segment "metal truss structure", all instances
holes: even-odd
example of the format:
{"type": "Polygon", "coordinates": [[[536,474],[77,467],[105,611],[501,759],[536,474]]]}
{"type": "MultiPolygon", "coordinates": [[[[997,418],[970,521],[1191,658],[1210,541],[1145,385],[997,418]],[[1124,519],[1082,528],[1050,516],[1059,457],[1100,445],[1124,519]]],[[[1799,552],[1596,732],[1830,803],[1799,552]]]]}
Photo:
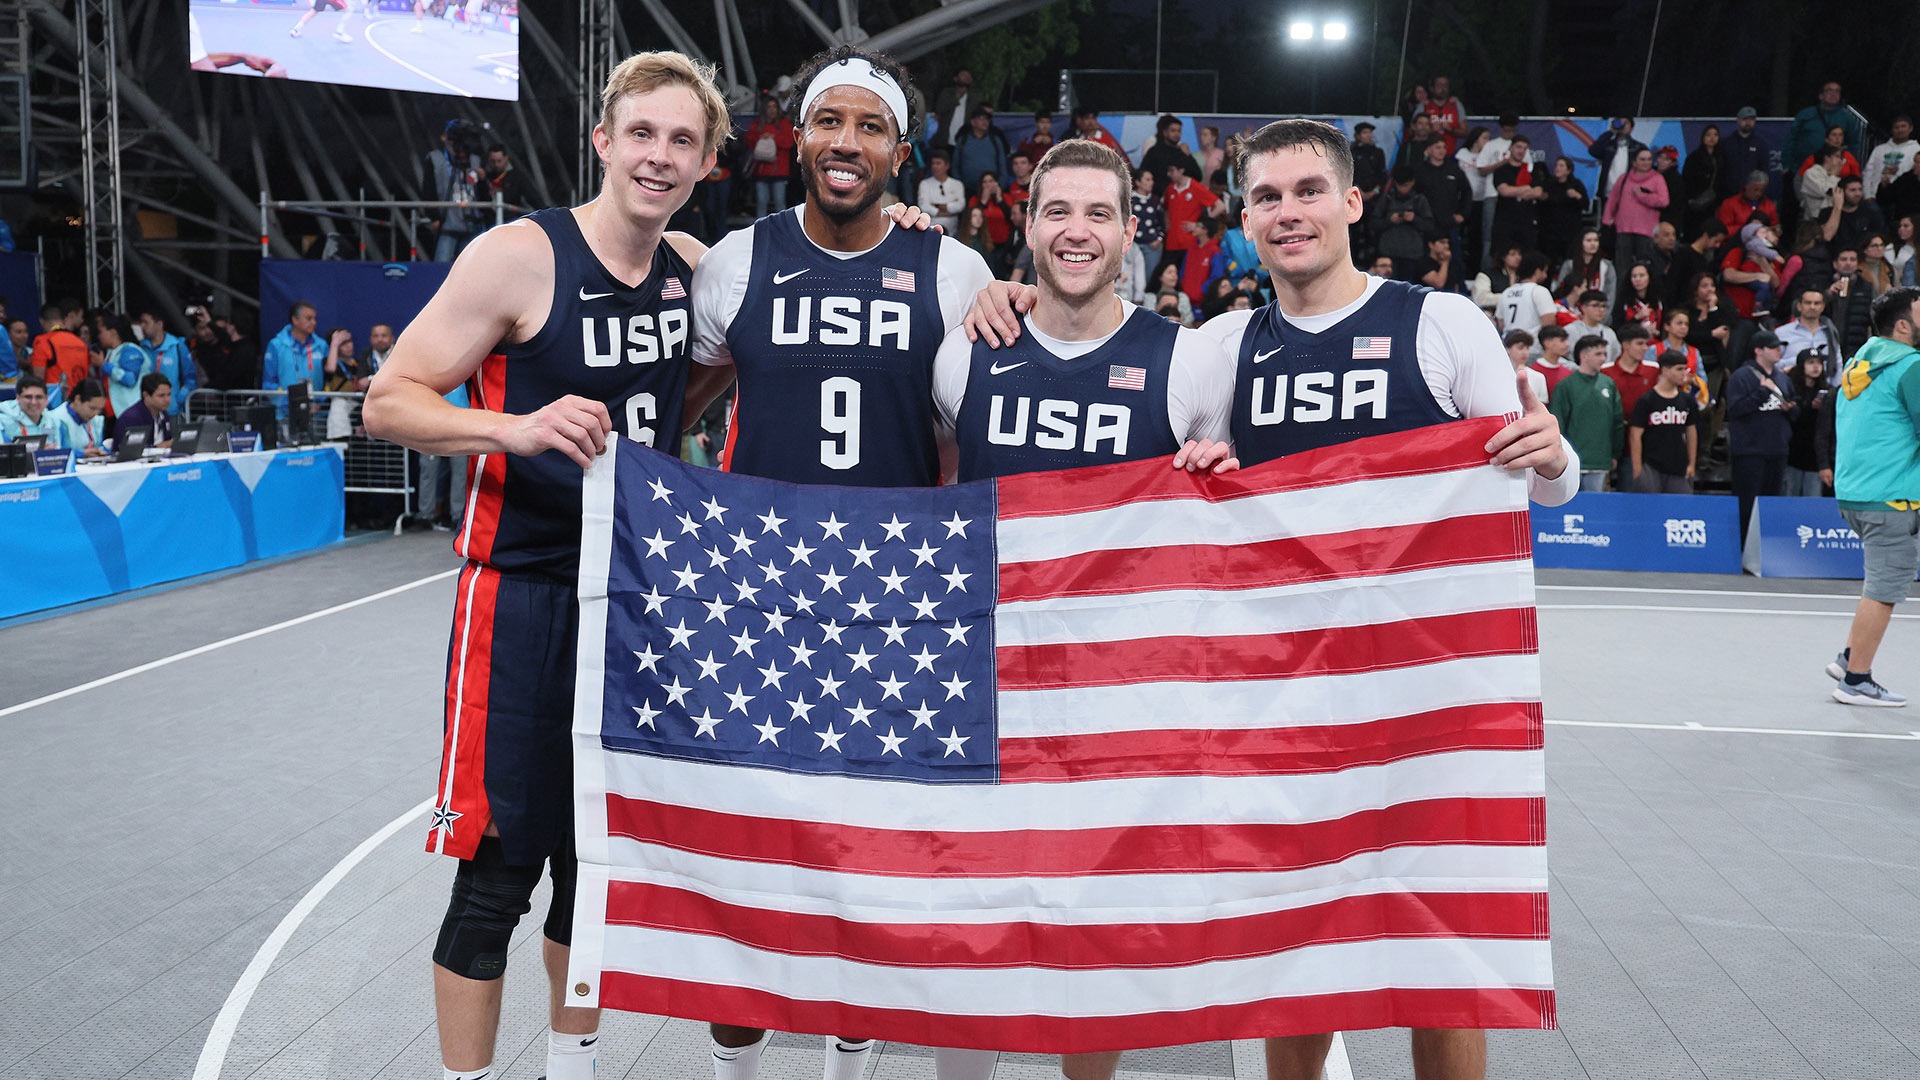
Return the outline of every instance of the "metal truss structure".
{"type": "Polygon", "coordinates": [[[49,278],[84,279],[89,305],[124,307],[130,280],[145,296],[178,311],[187,297],[217,294],[225,307],[256,307],[251,262],[264,245],[277,257],[298,257],[312,250],[384,260],[408,258],[411,239],[397,240],[389,223],[330,213],[275,210],[260,235],[261,208],[428,199],[426,153],[449,117],[489,124],[494,138],[511,147],[533,195],[544,205],[591,197],[598,185],[598,162],[588,135],[599,114],[599,92],[617,59],[640,48],[667,47],[715,63],[735,111],[749,110],[763,78],[753,56],[751,26],[763,40],[772,21],[800,25],[824,46],[860,42],[908,61],[1058,0],[943,0],[931,10],[869,33],[858,0],[785,0],[785,9],[712,0],[711,22],[687,0],[580,0],[576,9],[524,2],[520,9],[521,96],[511,103],[190,73],[186,66],[181,0],[0,0],[0,52],[16,47],[4,27],[21,26],[17,50],[0,56],[0,70],[15,62],[31,81],[33,169],[39,194],[69,199],[81,223],[82,241],[59,240],[46,247],[49,278]]]}

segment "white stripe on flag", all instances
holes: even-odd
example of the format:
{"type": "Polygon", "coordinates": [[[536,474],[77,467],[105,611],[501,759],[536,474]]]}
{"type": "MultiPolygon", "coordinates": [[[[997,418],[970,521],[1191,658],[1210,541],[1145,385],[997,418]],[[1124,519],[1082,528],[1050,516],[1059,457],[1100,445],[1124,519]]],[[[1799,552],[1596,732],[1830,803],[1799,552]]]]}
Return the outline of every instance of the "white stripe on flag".
{"type": "Polygon", "coordinates": [[[1074,515],[1019,518],[998,523],[999,561],[1004,564],[1061,558],[1093,551],[1185,545],[1227,546],[1289,537],[1318,536],[1428,522],[1469,515],[1522,510],[1525,506],[1525,479],[1492,466],[1450,472],[1384,479],[1211,502],[1198,498],[1133,503],[1074,515]]]}
{"type": "Polygon", "coordinates": [[[839,1002],[863,1007],[903,1009],[940,1015],[1103,1017],[1190,1009],[1287,997],[1367,991],[1387,986],[1442,989],[1459,987],[1461,971],[1475,971],[1478,987],[1551,987],[1551,963],[1547,941],[1467,938],[1363,941],[1310,947],[1272,955],[1155,969],[1129,968],[1124,979],[1101,969],[942,969],[932,978],[925,969],[893,967],[831,958],[771,953],[712,936],[620,926],[607,928],[610,957],[647,957],[647,974],[695,983],[746,987],[800,1000],[839,1002]]]}
{"type": "Polygon", "coordinates": [[[1538,658],[1530,654],[1466,658],[1366,673],[1270,680],[1158,683],[1000,692],[997,716],[1003,738],[1024,738],[1166,728],[1171,725],[1220,730],[1265,730],[1281,726],[1303,728],[1350,724],[1455,706],[1493,702],[1539,700],[1538,658]]]}
{"type": "Polygon", "coordinates": [[[1410,893],[1533,893],[1547,889],[1547,851],[1543,845],[1410,845],[1357,854],[1338,862],[1286,871],[1224,871],[1204,874],[1118,874],[1077,877],[994,877],[972,878],[877,876],[729,859],[615,837],[613,879],[684,889],[737,905],[804,914],[832,915],[863,923],[917,925],[932,919],[951,924],[994,924],[1042,911],[1047,921],[1063,925],[1194,922],[1304,908],[1346,896],[1410,893]],[[1206,903],[1194,902],[1198,889],[1205,889],[1206,903]]]}
{"type": "Polygon", "coordinates": [[[820,774],[762,772],[747,784],[736,767],[623,753],[608,754],[607,779],[613,788],[660,803],[773,820],[816,821],[878,830],[928,830],[954,833],[1041,829],[1084,829],[1167,824],[1300,824],[1335,821],[1362,811],[1425,799],[1538,797],[1544,793],[1544,763],[1541,751],[1461,751],[1432,754],[1329,774],[1295,775],[1279,785],[1269,776],[1156,776],[1093,780],[1072,784],[904,784],[820,774]]]}
{"type": "Polygon", "coordinates": [[[1219,590],[1172,590],[1142,594],[1070,596],[1000,604],[995,618],[995,644],[1001,646],[1145,639],[1184,636],[1224,637],[1366,625],[1458,613],[1533,606],[1532,580],[1507,561],[1226,592],[1219,590]]]}

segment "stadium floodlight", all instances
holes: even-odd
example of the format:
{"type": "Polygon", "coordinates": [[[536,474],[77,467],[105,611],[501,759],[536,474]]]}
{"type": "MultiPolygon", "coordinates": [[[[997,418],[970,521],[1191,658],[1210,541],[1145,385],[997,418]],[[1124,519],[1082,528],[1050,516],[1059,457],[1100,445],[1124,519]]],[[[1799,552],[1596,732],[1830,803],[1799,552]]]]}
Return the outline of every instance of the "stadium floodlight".
{"type": "Polygon", "coordinates": [[[1348,27],[1346,23],[1339,21],[1328,21],[1321,27],[1321,33],[1324,40],[1332,42],[1345,41],[1348,35],[1348,27]]]}
{"type": "Polygon", "coordinates": [[[1288,31],[1289,38],[1294,41],[1311,41],[1315,35],[1315,27],[1312,22],[1301,20],[1292,22],[1289,26],[1288,31]]]}

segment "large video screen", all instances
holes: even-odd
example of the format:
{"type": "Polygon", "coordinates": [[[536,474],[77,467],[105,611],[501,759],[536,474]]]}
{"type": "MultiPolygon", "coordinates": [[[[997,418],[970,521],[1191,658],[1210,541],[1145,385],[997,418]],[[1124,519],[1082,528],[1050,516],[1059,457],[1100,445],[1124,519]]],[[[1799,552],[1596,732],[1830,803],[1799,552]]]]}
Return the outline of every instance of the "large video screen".
{"type": "Polygon", "coordinates": [[[519,79],[518,0],[192,0],[188,6],[190,65],[197,70],[505,100],[517,99],[519,79]]]}

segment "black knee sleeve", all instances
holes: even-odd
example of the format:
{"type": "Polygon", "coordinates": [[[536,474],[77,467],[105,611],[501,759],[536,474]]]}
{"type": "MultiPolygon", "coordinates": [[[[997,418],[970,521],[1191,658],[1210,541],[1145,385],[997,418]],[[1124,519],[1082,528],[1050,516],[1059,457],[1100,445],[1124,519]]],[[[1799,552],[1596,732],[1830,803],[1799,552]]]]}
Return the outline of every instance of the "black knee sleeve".
{"type": "Polygon", "coordinates": [[[543,930],[545,937],[557,944],[570,947],[577,874],[577,862],[573,846],[570,840],[550,858],[552,887],[552,898],[543,930]]]}
{"type": "MultiPolygon", "coordinates": [[[[462,861],[456,873],[450,902],[434,952],[434,962],[459,976],[477,980],[496,980],[504,974],[512,934],[520,918],[531,909],[531,895],[539,880],[541,866],[512,866],[505,863],[500,840],[490,837],[482,839],[472,860],[462,861]]],[[[567,909],[570,924],[572,891],[569,887],[567,909]]]]}

